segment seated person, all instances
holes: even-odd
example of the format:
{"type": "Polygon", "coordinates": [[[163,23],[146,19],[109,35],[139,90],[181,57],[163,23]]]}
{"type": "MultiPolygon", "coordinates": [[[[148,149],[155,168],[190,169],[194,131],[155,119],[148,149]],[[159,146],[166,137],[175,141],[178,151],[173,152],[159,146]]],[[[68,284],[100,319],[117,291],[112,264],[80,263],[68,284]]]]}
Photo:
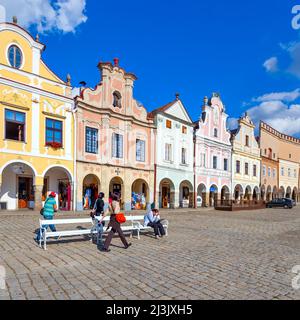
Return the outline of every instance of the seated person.
{"type": "Polygon", "coordinates": [[[144,220],[144,226],[152,227],[154,230],[155,235],[156,239],[159,239],[159,237],[163,237],[165,235],[165,231],[163,225],[161,224],[160,217],[158,209],[152,209],[145,215],[144,220]]]}

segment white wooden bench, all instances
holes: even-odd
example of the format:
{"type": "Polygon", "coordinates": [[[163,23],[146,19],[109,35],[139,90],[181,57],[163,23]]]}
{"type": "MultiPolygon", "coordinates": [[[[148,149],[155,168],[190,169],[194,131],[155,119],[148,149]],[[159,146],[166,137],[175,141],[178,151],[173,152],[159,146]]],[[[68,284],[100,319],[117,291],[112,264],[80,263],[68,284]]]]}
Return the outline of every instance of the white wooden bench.
{"type": "MultiPolygon", "coordinates": [[[[85,235],[89,235],[93,241],[93,235],[97,233],[97,245],[99,242],[99,234],[97,231],[96,223],[102,218],[100,217],[95,217],[95,219],[90,218],[79,218],[59,219],[47,220],[41,219],[39,220],[40,228],[40,235],[39,246],[42,247],[42,241],[44,246],[44,250],[48,249],[47,248],[47,238],[56,238],[76,236],[85,235]],[[50,230],[45,230],[43,226],[55,225],[53,226],[62,225],[77,225],[80,227],[83,225],[87,225],[87,228],[79,228],[70,230],[66,230],[58,231],[54,232],[50,230]]],[[[121,226],[122,231],[126,232],[130,231],[130,237],[132,237],[135,230],[137,233],[138,239],[140,239],[140,232],[146,230],[152,230],[153,228],[144,226],[144,216],[135,216],[131,215],[126,217],[126,223],[121,226]]],[[[161,220],[166,232],[166,237],[168,234],[168,220],[161,220]]],[[[110,219],[110,216],[107,216],[102,220],[108,223],[110,219]]],[[[105,225],[103,232],[103,234],[110,232],[105,225]]]]}
{"type": "MultiPolygon", "coordinates": [[[[152,227],[144,226],[144,216],[142,215],[137,216],[131,215],[127,216],[126,217],[126,223],[132,223],[129,225],[121,225],[122,232],[123,231],[131,231],[130,237],[132,237],[135,230],[137,232],[137,236],[139,240],[140,238],[140,231],[149,231],[154,229],[152,227]]],[[[165,230],[166,234],[167,237],[168,235],[168,227],[169,223],[168,220],[164,219],[161,222],[165,230]]],[[[96,220],[100,220],[102,218],[100,217],[96,217],[95,216],[96,220]]],[[[105,217],[104,221],[110,220],[109,219],[109,217],[105,217]]],[[[97,234],[97,245],[99,241],[99,236],[97,234]]],[[[110,232],[105,229],[104,233],[105,232],[110,232]]]]}

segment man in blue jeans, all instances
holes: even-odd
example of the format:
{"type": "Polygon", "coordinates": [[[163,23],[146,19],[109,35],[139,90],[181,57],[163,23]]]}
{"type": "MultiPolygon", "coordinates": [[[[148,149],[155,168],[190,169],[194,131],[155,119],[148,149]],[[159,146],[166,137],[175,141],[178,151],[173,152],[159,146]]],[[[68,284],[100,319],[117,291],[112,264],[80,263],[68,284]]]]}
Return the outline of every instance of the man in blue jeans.
{"type": "Polygon", "coordinates": [[[145,215],[144,220],[144,226],[152,227],[154,230],[156,240],[165,235],[165,231],[163,226],[161,223],[160,217],[158,209],[152,209],[145,215]]]}
{"type": "MultiPolygon", "coordinates": [[[[57,210],[57,206],[55,198],[56,197],[56,193],[55,192],[51,192],[46,200],[44,204],[44,209],[43,216],[45,220],[53,220],[54,214],[57,210]]],[[[48,229],[48,227],[50,228],[52,232],[56,232],[56,229],[54,225],[48,224],[50,225],[43,225],[41,229],[39,229],[37,234],[35,240],[39,242],[44,231],[48,229]]]]}

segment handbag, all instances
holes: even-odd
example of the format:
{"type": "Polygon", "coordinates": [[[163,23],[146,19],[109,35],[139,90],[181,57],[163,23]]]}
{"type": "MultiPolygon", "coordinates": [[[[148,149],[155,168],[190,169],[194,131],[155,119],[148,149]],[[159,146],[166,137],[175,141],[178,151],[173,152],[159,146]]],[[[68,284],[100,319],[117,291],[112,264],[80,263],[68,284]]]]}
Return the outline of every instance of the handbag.
{"type": "MultiPolygon", "coordinates": [[[[44,213],[44,208],[45,207],[41,208],[40,212],[40,216],[41,214],[43,217],[44,213]]],[[[44,207],[49,199],[48,197],[46,201],[44,204],[44,207]]]]}
{"type": "Polygon", "coordinates": [[[123,213],[119,213],[117,214],[116,215],[116,221],[121,224],[122,224],[126,222],[126,218],[124,214],[123,213]]]}

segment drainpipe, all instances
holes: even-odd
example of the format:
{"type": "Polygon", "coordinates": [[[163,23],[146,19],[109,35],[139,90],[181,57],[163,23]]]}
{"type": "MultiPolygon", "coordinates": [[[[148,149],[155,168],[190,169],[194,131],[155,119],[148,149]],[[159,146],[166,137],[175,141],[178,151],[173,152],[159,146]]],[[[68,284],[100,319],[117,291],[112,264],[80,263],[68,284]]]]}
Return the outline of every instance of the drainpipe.
{"type": "Polygon", "coordinates": [[[196,156],[196,139],[194,134],[193,136],[193,147],[194,145],[193,152],[193,167],[194,183],[194,207],[196,210],[197,206],[197,198],[196,181],[196,160],[195,162],[196,156]]]}
{"type": "MultiPolygon", "coordinates": [[[[74,127],[74,145],[73,143],[74,151],[73,159],[74,163],[74,169],[73,180],[74,178],[73,185],[74,188],[73,193],[73,210],[76,211],[77,207],[77,196],[76,198],[77,192],[77,164],[76,160],[77,156],[77,127],[76,118],[77,106],[76,108],[74,104],[74,109],[72,109],[72,113],[74,124],[73,129],[74,127]]],[[[74,103],[75,105],[75,102],[74,103]]]]}

